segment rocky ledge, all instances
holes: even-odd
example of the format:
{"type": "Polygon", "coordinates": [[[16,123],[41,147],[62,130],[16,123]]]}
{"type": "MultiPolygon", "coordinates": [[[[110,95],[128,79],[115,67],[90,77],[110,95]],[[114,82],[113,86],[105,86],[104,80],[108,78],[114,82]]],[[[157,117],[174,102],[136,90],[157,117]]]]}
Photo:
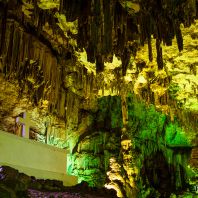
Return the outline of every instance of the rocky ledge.
{"type": "Polygon", "coordinates": [[[108,190],[105,188],[90,188],[86,182],[81,182],[81,183],[71,187],[65,187],[61,181],[53,180],[36,179],[35,177],[32,177],[20,172],[17,170],[8,166],[0,166],[0,197],[3,198],[43,198],[41,197],[50,198],[117,198],[115,190],[108,190]]]}

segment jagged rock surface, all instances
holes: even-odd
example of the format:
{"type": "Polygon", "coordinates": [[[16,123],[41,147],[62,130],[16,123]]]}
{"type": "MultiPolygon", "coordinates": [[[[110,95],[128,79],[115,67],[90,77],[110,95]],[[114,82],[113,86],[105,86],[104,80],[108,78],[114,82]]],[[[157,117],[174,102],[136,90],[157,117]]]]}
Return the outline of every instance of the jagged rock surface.
{"type": "MultiPolygon", "coordinates": [[[[131,193],[137,183],[144,196],[149,193],[155,197],[159,196],[158,189],[163,193],[171,175],[172,181],[177,177],[173,174],[161,174],[167,180],[162,188],[158,186],[154,190],[148,181],[138,181],[139,176],[146,168],[151,181],[155,180],[150,170],[154,164],[146,162],[141,170],[136,170],[137,164],[133,163],[139,156],[144,157],[144,151],[139,145],[138,150],[133,149],[135,137],[129,135],[135,133],[144,139],[141,135],[152,136],[151,141],[147,144],[145,152],[155,151],[160,148],[167,156],[161,157],[153,154],[147,157],[145,161],[154,161],[153,155],[159,160],[165,161],[161,166],[156,163],[154,168],[165,171],[167,164],[165,158],[170,155],[173,159],[177,159],[172,170],[177,170],[182,175],[179,166],[182,159],[186,160],[186,155],[172,153],[152,142],[152,138],[164,132],[157,122],[150,126],[141,120],[141,115],[147,116],[149,104],[154,104],[157,110],[164,113],[174,121],[176,116],[185,128],[185,132],[193,146],[197,147],[197,131],[198,127],[197,102],[197,21],[192,26],[196,13],[197,7],[196,1],[162,1],[140,1],[140,4],[134,1],[111,1],[107,3],[98,0],[82,2],[77,5],[77,1],[64,1],[30,0],[16,1],[0,1],[0,80],[1,84],[0,91],[0,129],[13,133],[21,128],[15,124],[15,118],[25,111],[29,111],[36,126],[31,131],[32,138],[63,148],[70,148],[71,154],[68,170],[87,182],[92,186],[101,186],[107,183],[107,187],[116,189],[120,196],[132,197],[137,192],[131,193]],[[139,102],[130,101],[126,102],[126,97],[129,92],[135,93],[139,102]],[[136,114],[128,116],[127,105],[137,105],[136,114]],[[129,136],[124,141],[126,145],[121,143],[124,132],[129,136]],[[185,29],[180,26],[181,22],[190,27],[185,29]],[[145,101],[144,112],[141,108],[141,101],[145,101]],[[96,73],[96,67],[98,72],[104,69],[103,73],[96,73]],[[149,188],[141,189],[144,184],[149,188]],[[109,95],[120,97],[104,97],[109,95]],[[145,42],[148,46],[141,47],[145,42]],[[141,121],[143,127],[138,126],[141,121]],[[122,106],[119,102],[122,97],[122,106]],[[162,41],[166,46],[162,47],[162,41]]],[[[191,164],[197,171],[196,154],[197,148],[194,148],[191,158],[191,164]]],[[[171,188],[175,188],[173,181],[171,188]]],[[[184,185],[181,181],[178,185],[184,185]]],[[[185,152],[189,149],[184,148],[185,152]]]]}
{"type": "Polygon", "coordinates": [[[47,180],[37,179],[19,172],[17,170],[7,166],[1,166],[0,169],[0,195],[2,198],[6,198],[10,197],[15,198],[21,197],[19,198],[26,198],[30,197],[33,198],[46,197],[46,198],[50,197],[54,197],[77,198],[90,198],[88,197],[97,198],[102,198],[109,197],[115,198],[116,196],[115,192],[113,191],[107,191],[107,190],[103,188],[99,189],[90,188],[87,183],[83,182],[82,183],[72,187],[65,187],[62,182],[55,180],[47,180]]]}

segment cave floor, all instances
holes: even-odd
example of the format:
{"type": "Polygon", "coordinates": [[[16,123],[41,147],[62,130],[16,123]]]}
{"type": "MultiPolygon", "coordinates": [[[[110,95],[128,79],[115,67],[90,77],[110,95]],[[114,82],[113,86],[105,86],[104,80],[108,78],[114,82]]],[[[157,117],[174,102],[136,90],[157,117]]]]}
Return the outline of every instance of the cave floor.
{"type": "Polygon", "coordinates": [[[44,192],[36,190],[30,189],[28,191],[28,196],[32,198],[46,198],[50,197],[58,198],[62,197],[60,198],[78,198],[82,197],[80,195],[76,193],[60,192],[44,192]]]}
{"type": "Polygon", "coordinates": [[[102,196],[98,196],[91,194],[93,195],[89,194],[82,195],[79,193],[63,192],[53,192],[41,191],[30,189],[28,191],[28,196],[31,198],[105,198],[102,196]]]}

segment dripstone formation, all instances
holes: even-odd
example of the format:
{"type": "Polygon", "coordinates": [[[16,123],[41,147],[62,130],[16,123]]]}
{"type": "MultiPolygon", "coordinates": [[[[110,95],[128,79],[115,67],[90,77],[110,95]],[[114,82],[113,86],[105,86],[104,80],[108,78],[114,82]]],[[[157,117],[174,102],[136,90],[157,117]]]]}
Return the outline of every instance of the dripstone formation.
{"type": "Polygon", "coordinates": [[[64,197],[69,192],[72,197],[95,196],[103,196],[116,197],[115,190],[118,197],[129,198],[147,198],[151,197],[162,198],[181,198],[197,196],[195,188],[198,184],[198,134],[198,77],[198,0],[64,0],[0,0],[0,130],[20,136],[22,126],[15,121],[16,117],[20,117],[24,112],[28,112],[34,125],[30,130],[30,139],[64,149],[68,149],[71,153],[67,157],[67,172],[77,176],[81,185],[69,189],[62,186],[59,182],[38,180],[22,174],[11,168],[6,167],[0,168],[0,195],[17,197],[28,196],[56,196],[55,192],[59,190],[59,195],[64,197]],[[16,175],[16,180],[9,179],[12,174],[16,175]],[[88,196],[84,190],[89,191],[88,196]]]}

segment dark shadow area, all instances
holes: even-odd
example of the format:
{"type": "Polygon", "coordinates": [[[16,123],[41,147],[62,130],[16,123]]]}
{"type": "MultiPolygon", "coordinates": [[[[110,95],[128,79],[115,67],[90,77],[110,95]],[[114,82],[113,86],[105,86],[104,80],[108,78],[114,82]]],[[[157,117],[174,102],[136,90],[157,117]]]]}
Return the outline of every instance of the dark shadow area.
{"type": "Polygon", "coordinates": [[[168,197],[174,192],[185,190],[187,186],[186,179],[186,174],[184,168],[180,165],[176,165],[168,164],[162,152],[158,151],[153,155],[149,156],[145,159],[143,163],[143,167],[141,171],[141,173],[143,180],[144,185],[148,185],[152,187],[158,191],[161,195],[161,198],[165,198],[168,197]],[[180,184],[177,184],[177,182],[180,177],[180,184]]]}

